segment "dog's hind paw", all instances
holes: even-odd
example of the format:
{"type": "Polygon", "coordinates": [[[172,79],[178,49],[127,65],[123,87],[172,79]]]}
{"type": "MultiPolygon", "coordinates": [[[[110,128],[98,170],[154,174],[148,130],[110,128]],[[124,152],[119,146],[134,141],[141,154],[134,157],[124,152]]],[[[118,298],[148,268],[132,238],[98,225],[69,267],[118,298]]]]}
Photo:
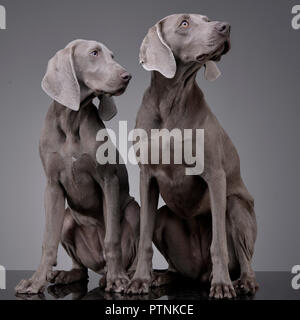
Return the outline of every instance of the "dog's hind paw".
{"type": "Polygon", "coordinates": [[[39,280],[30,279],[26,280],[22,280],[15,288],[15,292],[18,294],[31,294],[29,295],[41,293],[43,292],[45,287],[46,281],[42,280],[39,280]]]}
{"type": "Polygon", "coordinates": [[[79,269],[73,269],[69,271],[65,271],[57,270],[48,272],[47,276],[47,280],[52,283],[59,284],[69,284],[80,281],[86,280],[88,279],[88,275],[86,271],[87,270],[79,269]]]}
{"type": "Polygon", "coordinates": [[[161,271],[154,271],[152,275],[151,287],[158,287],[166,285],[172,283],[172,282],[176,277],[176,273],[172,272],[168,270],[165,270],[161,271]]]}
{"type": "Polygon", "coordinates": [[[239,279],[234,282],[234,286],[237,292],[248,295],[254,295],[258,289],[259,287],[258,282],[257,284],[255,276],[247,275],[242,275],[239,279]]]}

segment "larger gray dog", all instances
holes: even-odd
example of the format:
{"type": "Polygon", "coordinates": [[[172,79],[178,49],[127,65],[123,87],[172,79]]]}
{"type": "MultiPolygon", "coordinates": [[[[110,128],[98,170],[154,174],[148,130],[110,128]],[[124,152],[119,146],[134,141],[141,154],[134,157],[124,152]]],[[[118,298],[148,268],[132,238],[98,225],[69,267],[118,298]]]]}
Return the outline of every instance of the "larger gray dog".
{"type": "Polygon", "coordinates": [[[72,42],[64,49],[59,51],[49,62],[47,71],[42,83],[43,90],[54,100],[49,109],[40,141],[40,154],[47,178],[45,197],[46,225],[44,234],[42,258],[39,267],[30,280],[22,280],[15,290],[19,293],[37,293],[43,289],[47,281],[65,284],[80,280],[87,277],[87,267],[100,274],[106,273],[106,290],[118,292],[123,291],[128,281],[126,270],[134,266],[139,230],[139,206],[129,194],[127,171],[125,165],[100,165],[96,160],[96,152],[101,143],[96,141],[97,132],[105,127],[102,121],[111,119],[117,112],[111,96],[124,93],[131,77],[120,65],[113,60],[113,53],[102,44],[94,41],[77,40],[72,42]],[[73,261],[73,269],[69,271],[51,271],[56,264],[58,246],[60,241],[73,261]],[[93,105],[92,101],[96,94],[100,100],[99,110],[93,105]],[[68,207],[64,207],[66,199],[68,207]]]}
{"type": "Polygon", "coordinates": [[[204,65],[206,78],[212,80],[218,76],[218,70],[214,61],[218,61],[230,48],[230,24],[213,21],[199,14],[175,14],[163,19],[150,29],[140,48],[140,60],[145,69],[153,72],[150,86],[145,93],[137,118],[136,127],[146,130],[150,135],[150,129],[193,129],[200,128],[205,130],[204,157],[204,171],[201,175],[193,176],[185,174],[186,165],[170,164],[141,164],[141,178],[140,182],[141,194],[141,223],[137,270],[126,292],[131,293],[147,293],[151,284],[152,256],[152,239],[161,252],[166,257],[172,270],[191,278],[205,280],[211,279],[210,298],[231,298],[237,295],[230,276],[236,271],[238,277],[237,286],[247,292],[254,293],[257,287],[254,273],[251,267],[251,263],[256,235],[256,223],[253,200],[242,181],[238,154],[230,139],[207,105],[202,92],[195,81],[197,71],[204,65]],[[159,193],[167,205],[157,210],[159,193]]]}

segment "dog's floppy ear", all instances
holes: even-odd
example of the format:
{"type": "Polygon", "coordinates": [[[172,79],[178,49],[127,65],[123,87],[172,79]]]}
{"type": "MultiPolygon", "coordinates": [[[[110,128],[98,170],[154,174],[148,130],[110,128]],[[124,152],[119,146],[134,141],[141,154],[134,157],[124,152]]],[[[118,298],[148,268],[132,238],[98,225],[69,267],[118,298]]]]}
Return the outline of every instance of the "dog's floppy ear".
{"type": "Polygon", "coordinates": [[[148,33],[144,39],[140,48],[140,53],[139,57],[140,61],[145,70],[150,71],[154,70],[159,72],[167,78],[174,78],[176,71],[176,62],[173,54],[171,50],[164,40],[162,34],[162,20],[155,25],[149,29],[148,33]]]}
{"type": "Polygon", "coordinates": [[[204,75],[206,80],[213,81],[215,81],[221,74],[221,73],[216,63],[210,60],[205,63],[205,73],[204,75]]]}
{"type": "Polygon", "coordinates": [[[69,46],[57,52],[54,57],[49,60],[47,69],[46,73],[42,81],[42,87],[45,92],[54,100],[67,107],[73,110],[78,111],[80,106],[80,88],[75,71],[74,66],[74,46],[69,46]]]}
{"type": "Polygon", "coordinates": [[[103,95],[99,98],[100,100],[98,112],[101,119],[101,120],[106,121],[108,121],[112,119],[117,113],[117,108],[113,99],[113,98],[106,95],[103,95]]]}

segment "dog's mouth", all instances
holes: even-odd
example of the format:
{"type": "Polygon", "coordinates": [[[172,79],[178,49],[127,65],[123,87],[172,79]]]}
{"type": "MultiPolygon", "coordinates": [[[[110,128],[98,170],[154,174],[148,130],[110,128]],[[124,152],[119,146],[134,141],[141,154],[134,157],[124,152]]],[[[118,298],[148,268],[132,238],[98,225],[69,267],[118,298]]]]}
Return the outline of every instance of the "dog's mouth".
{"type": "Polygon", "coordinates": [[[215,61],[220,61],[221,57],[227,53],[229,52],[231,46],[230,44],[230,40],[228,39],[216,50],[211,54],[211,56],[210,60],[215,61]]]}
{"type": "Polygon", "coordinates": [[[201,63],[204,63],[209,60],[216,61],[220,61],[221,57],[227,53],[230,49],[230,40],[228,39],[220,45],[213,51],[211,53],[198,55],[196,58],[197,61],[201,63]]]}
{"type": "Polygon", "coordinates": [[[127,87],[127,85],[125,85],[120,88],[116,90],[112,91],[105,91],[99,90],[95,91],[95,96],[100,97],[103,95],[106,95],[110,97],[114,96],[118,96],[122,95],[125,91],[127,87]]]}
{"type": "Polygon", "coordinates": [[[109,93],[113,96],[117,96],[122,95],[125,91],[127,87],[127,85],[123,86],[123,87],[116,90],[111,93],[109,93]]]}

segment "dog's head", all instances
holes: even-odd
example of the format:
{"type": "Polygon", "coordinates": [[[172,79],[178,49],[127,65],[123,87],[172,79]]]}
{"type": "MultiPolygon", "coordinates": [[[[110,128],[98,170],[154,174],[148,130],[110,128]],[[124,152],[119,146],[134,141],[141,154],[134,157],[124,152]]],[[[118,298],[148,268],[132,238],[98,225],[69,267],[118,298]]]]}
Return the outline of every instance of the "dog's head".
{"type": "Polygon", "coordinates": [[[222,56],[230,50],[230,25],[225,22],[211,21],[205,16],[197,14],[175,14],[166,17],[150,28],[140,48],[140,62],[146,70],[154,70],[159,72],[168,78],[173,78],[176,72],[177,63],[188,64],[194,63],[200,66],[206,65],[206,76],[210,81],[217,76],[218,71],[215,62],[220,60],[222,56]]]}
{"type": "Polygon", "coordinates": [[[46,73],[42,81],[42,88],[50,97],[63,105],[76,111],[79,110],[80,104],[86,97],[93,94],[99,97],[106,104],[101,106],[102,120],[108,120],[116,114],[116,108],[110,96],[123,94],[132,76],[127,71],[114,60],[113,53],[104,45],[96,41],[80,40],[75,40],[70,43],[63,49],[57,52],[54,57],[50,59],[46,73]]]}

